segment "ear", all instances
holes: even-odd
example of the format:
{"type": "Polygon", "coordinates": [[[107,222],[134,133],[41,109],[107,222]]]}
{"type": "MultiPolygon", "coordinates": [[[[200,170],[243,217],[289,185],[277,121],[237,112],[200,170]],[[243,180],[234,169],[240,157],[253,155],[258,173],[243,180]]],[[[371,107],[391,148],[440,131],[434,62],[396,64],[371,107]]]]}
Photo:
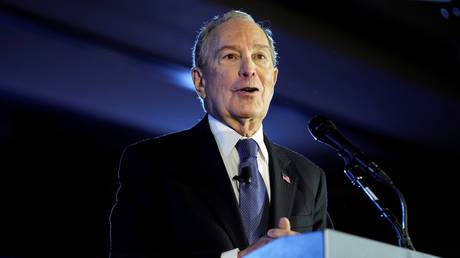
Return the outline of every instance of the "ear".
{"type": "Polygon", "coordinates": [[[273,77],[273,82],[272,80],[273,84],[273,88],[274,87],[277,81],[278,73],[278,69],[276,68],[274,68],[273,77]]]}
{"type": "Polygon", "coordinates": [[[206,95],[205,88],[205,81],[203,75],[203,73],[201,69],[197,67],[193,67],[195,68],[192,68],[191,73],[192,78],[197,94],[203,99],[205,99],[206,95]]]}

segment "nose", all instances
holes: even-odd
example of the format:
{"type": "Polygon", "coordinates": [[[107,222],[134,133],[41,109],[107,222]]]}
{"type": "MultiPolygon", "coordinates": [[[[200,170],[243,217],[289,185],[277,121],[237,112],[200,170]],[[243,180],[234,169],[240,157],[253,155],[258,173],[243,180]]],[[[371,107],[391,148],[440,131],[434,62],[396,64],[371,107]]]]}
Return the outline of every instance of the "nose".
{"type": "Polygon", "coordinates": [[[255,76],[256,72],[255,69],[255,65],[251,59],[251,58],[246,57],[244,58],[243,58],[240,66],[239,75],[241,77],[247,78],[251,78],[255,76]]]}

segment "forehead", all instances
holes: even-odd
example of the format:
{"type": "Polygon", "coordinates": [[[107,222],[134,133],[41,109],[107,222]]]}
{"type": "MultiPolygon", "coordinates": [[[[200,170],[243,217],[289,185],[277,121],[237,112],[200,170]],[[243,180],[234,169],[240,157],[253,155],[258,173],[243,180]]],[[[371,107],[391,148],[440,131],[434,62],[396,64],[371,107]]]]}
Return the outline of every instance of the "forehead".
{"type": "Polygon", "coordinates": [[[262,29],[258,25],[251,21],[244,19],[232,19],[217,26],[211,35],[210,42],[212,46],[209,48],[213,49],[217,49],[221,46],[226,45],[238,46],[247,45],[251,46],[256,45],[264,45],[268,46],[269,44],[267,37],[262,29]]]}

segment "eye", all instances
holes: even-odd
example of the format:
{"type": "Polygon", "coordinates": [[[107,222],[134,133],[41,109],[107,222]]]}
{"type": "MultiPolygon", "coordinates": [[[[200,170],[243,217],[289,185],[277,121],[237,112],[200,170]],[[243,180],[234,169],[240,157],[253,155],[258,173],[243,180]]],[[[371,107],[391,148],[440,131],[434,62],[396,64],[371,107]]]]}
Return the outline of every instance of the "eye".
{"type": "Polygon", "coordinates": [[[226,55],[222,58],[230,60],[235,60],[237,58],[236,54],[231,53],[226,55]]]}
{"type": "Polygon", "coordinates": [[[260,60],[265,60],[266,58],[267,57],[263,54],[258,54],[257,53],[256,58],[260,60]]]}

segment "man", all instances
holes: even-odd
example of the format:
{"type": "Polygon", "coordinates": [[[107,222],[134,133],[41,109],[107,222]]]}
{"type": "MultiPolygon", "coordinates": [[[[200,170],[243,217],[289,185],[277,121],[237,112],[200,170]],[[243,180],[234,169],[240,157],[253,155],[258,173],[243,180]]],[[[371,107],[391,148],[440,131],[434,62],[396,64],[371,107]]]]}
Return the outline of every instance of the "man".
{"type": "Polygon", "coordinates": [[[325,176],[321,169],[302,156],[272,143],[263,133],[262,122],[267,113],[277,78],[276,53],[270,31],[259,26],[248,14],[238,11],[230,11],[222,16],[216,17],[201,30],[196,41],[194,51],[194,66],[191,72],[196,91],[202,100],[206,115],[198,124],[191,129],[144,141],[130,146],[124,151],[119,171],[120,186],[117,192],[117,200],[111,214],[111,245],[113,257],[174,257],[182,255],[186,257],[240,257],[279,237],[326,228],[327,198],[325,176]]]}

